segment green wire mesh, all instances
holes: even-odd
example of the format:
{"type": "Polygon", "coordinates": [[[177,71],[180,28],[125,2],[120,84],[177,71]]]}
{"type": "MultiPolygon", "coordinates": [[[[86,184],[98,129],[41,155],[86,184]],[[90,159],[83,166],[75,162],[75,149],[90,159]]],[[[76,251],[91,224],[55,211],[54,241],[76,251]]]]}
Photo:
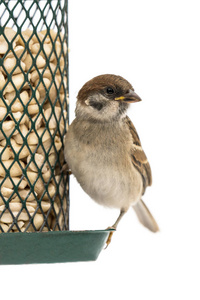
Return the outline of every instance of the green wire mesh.
{"type": "Polygon", "coordinates": [[[68,39],[67,24],[67,1],[57,0],[32,0],[0,1],[0,232],[23,232],[69,230],[69,224],[68,177],[61,172],[64,163],[63,148],[63,140],[68,122],[68,66],[67,43],[68,39]]]}

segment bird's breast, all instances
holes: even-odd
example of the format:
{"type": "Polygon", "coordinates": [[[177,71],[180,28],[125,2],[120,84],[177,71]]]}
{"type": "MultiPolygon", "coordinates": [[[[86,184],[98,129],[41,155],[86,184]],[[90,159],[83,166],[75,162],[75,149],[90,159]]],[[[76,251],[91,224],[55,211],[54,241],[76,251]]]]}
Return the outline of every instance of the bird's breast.
{"type": "Polygon", "coordinates": [[[77,124],[72,124],[65,139],[65,157],[68,164],[77,180],[85,191],[92,198],[98,202],[107,206],[122,207],[121,201],[125,198],[130,202],[131,201],[138,197],[141,189],[141,177],[138,172],[134,168],[131,162],[130,153],[132,142],[128,132],[121,127],[98,126],[94,123],[92,127],[87,124],[81,124],[82,128],[82,131],[77,130],[77,124]],[[135,188],[133,182],[135,182],[135,188]]]}

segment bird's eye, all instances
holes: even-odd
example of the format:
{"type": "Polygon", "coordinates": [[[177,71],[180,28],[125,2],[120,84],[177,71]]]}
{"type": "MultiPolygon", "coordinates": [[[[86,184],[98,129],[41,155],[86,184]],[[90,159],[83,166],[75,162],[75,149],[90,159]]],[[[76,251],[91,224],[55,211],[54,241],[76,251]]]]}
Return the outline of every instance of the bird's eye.
{"type": "Polygon", "coordinates": [[[110,87],[107,87],[106,92],[108,94],[113,94],[114,93],[114,89],[110,87]]]}

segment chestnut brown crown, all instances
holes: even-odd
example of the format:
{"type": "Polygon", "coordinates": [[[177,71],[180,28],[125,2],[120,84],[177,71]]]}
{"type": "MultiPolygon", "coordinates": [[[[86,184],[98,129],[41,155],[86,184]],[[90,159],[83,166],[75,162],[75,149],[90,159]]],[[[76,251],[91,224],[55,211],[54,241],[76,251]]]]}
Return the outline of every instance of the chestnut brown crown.
{"type": "MultiPolygon", "coordinates": [[[[81,89],[80,90],[77,97],[78,101],[82,102],[83,103],[87,98],[93,94],[97,93],[101,93],[108,98],[112,100],[121,100],[120,98],[125,95],[129,93],[131,91],[133,92],[134,90],[131,84],[125,79],[123,77],[111,74],[104,74],[106,75],[101,75],[97,76],[85,83],[81,89]]],[[[138,96],[138,100],[139,102],[139,98],[138,96]]]]}

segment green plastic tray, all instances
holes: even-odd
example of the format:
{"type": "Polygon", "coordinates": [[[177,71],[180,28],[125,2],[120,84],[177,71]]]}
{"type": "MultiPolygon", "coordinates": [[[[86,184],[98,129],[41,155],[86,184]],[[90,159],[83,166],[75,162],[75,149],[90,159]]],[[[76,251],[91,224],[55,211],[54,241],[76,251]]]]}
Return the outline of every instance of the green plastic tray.
{"type": "Polygon", "coordinates": [[[106,241],[111,230],[72,231],[41,232],[27,233],[0,233],[0,264],[22,264],[45,263],[74,262],[77,261],[93,261],[97,259],[101,251],[105,246],[106,241]]]}

